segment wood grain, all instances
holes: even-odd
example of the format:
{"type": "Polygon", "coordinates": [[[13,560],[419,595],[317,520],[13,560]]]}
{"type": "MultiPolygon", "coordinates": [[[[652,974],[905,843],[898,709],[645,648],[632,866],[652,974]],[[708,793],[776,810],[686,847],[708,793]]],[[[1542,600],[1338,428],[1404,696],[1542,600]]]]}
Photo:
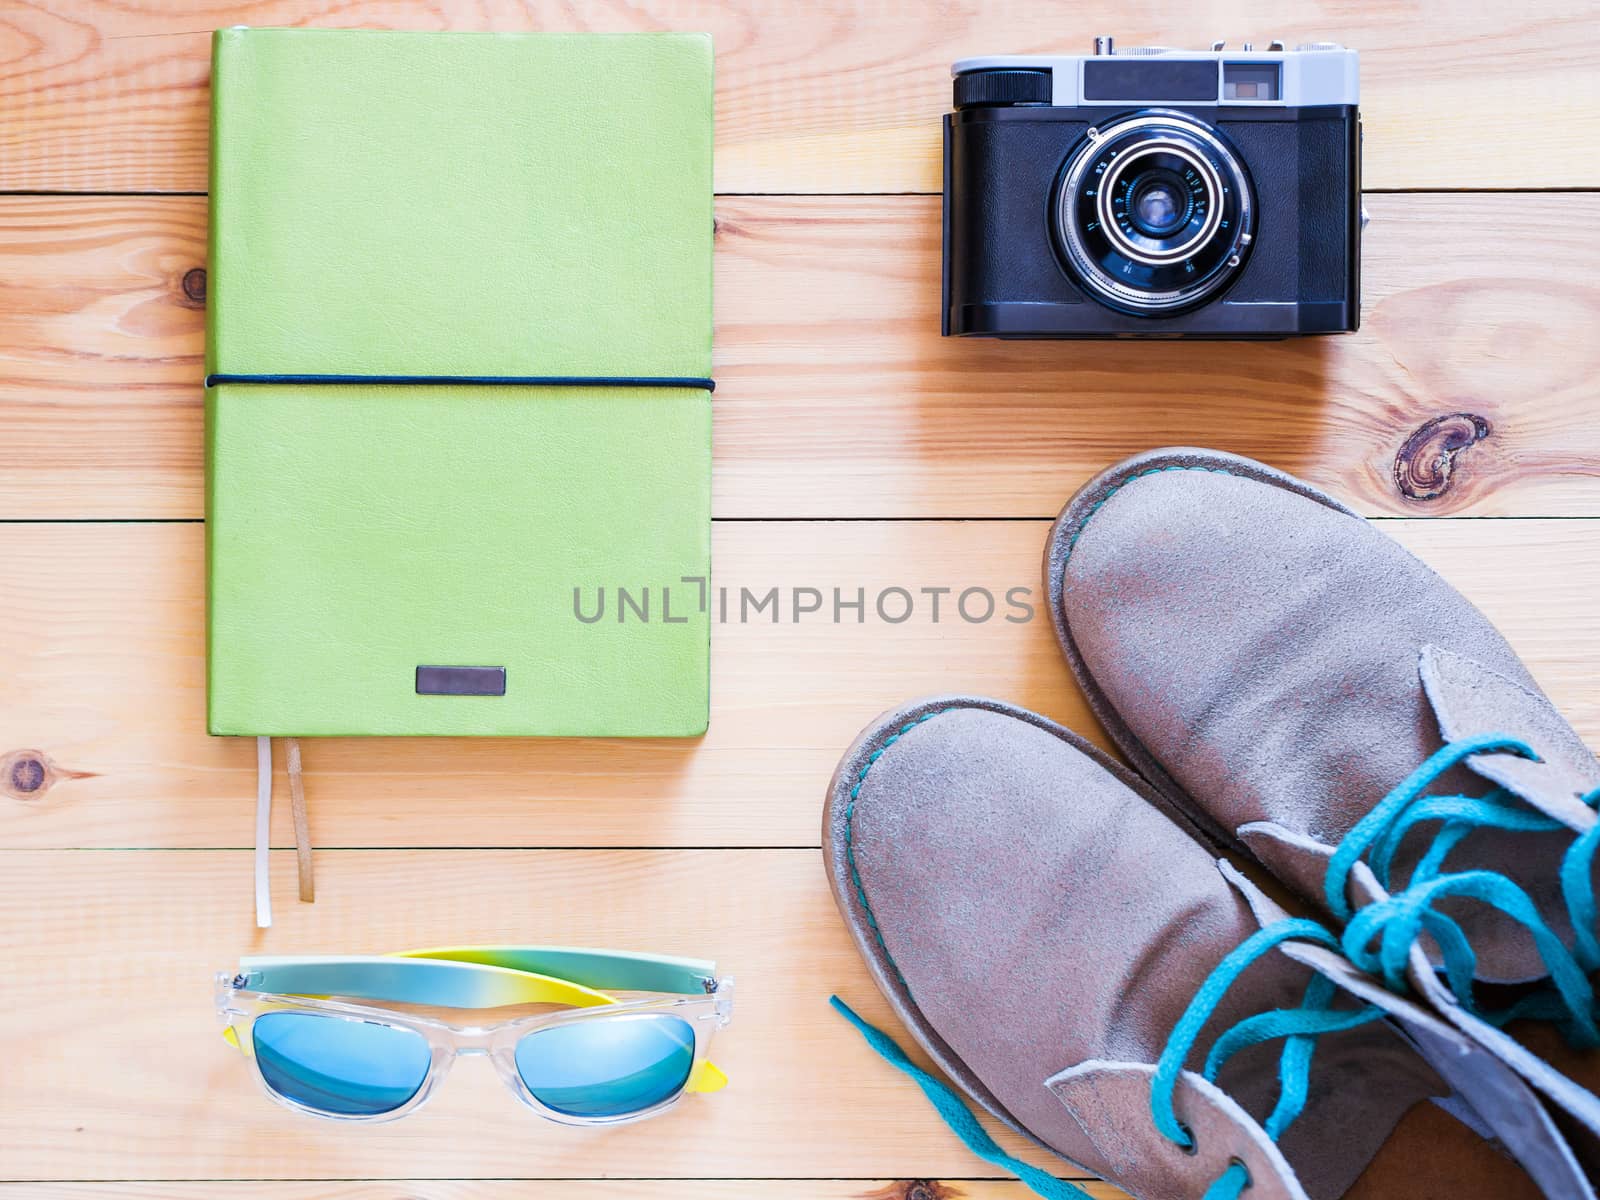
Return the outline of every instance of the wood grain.
{"type": "MultiPolygon", "coordinates": [[[[320,899],[296,904],[292,852],[275,853],[276,929],[250,929],[251,746],[203,731],[203,528],[194,524],[58,524],[199,517],[206,207],[204,196],[0,194],[0,1178],[0,1200],[1001,1200],[1029,1195],[966,1154],[906,1081],[876,1059],[823,1003],[835,988],[873,1020],[895,1028],[834,912],[815,845],[822,788],[841,750],[876,712],[920,693],[961,689],[1005,696],[1099,737],[1043,622],[932,620],[924,588],[1035,588],[1044,521],[1079,483],[1111,460],[1161,441],[1208,444],[1268,459],[1381,516],[1600,517],[1600,195],[1573,193],[1370,195],[1364,331],[1348,338],[1267,345],[960,343],[938,338],[938,202],[935,193],[950,60],[991,52],[1078,52],[1096,31],[1133,43],[1333,38],[1362,49],[1368,189],[1597,188],[1600,176],[1600,23],[1587,0],[1412,5],[1242,0],[1221,24],[1210,6],[1088,0],[1071,8],[1020,0],[475,0],[14,0],[0,9],[0,193],[202,192],[206,183],[209,30],[233,23],[473,29],[708,29],[717,46],[716,581],[734,592],[907,588],[920,606],[907,623],[760,620],[715,628],[712,727],[700,742],[332,740],[305,747],[320,899]],[[352,1129],[295,1117],[263,1099],[215,1032],[208,977],[242,952],[381,951],[427,943],[524,939],[713,955],[740,981],[737,1019],[717,1045],[734,1085],[658,1121],[598,1134],[532,1119],[476,1061],[463,1061],[429,1109],[400,1124],[352,1129]]],[[[1388,521],[1387,529],[1481,604],[1590,743],[1600,740],[1593,648],[1600,644],[1600,520],[1388,521]]],[[[273,841],[291,844],[286,802],[273,841]]]]}
{"type": "Polygon", "coordinates": [[[232,24],[476,29],[705,30],[714,34],[717,57],[717,187],[722,192],[893,192],[938,190],[939,119],[949,106],[949,64],[974,54],[1085,52],[1094,31],[1112,31],[1124,47],[1152,43],[1204,48],[1213,40],[1335,40],[1362,50],[1367,184],[1370,188],[1571,187],[1600,184],[1600,162],[1572,149],[1593,144],[1600,133],[1600,78],[1593,69],[1600,33],[1585,0],[1537,0],[1512,6],[1487,0],[1440,5],[1331,5],[1314,0],[1242,0],[1223,15],[1206,6],[1088,0],[1073,6],[1069,20],[1052,4],[966,0],[821,0],[800,5],[767,0],[522,0],[404,5],[388,0],[26,0],[0,13],[0,190],[201,190],[205,189],[209,30],[232,24]]]}
{"type": "MultiPolygon", "coordinates": [[[[715,531],[716,586],[729,588],[731,621],[714,629],[711,727],[696,742],[460,739],[315,740],[303,743],[312,831],[318,846],[815,846],[823,787],[842,751],[876,713],[922,694],[961,691],[999,695],[1099,737],[1039,610],[1030,623],[1009,624],[1004,596],[1012,587],[1035,588],[1043,522],[723,523],[715,531]],[[740,588],[759,594],[774,586],[784,593],[783,621],[738,622],[740,588]],[[919,603],[912,620],[888,625],[876,616],[874,599],[887,587],[905,587],[919,603]],[[952,607],[966,587],[985,587],[1000,600],[995,620],[969,624],[952,607]],[[866,621],[831,624],[832,589],[867,595],[866,621]],[[823,613],[791,621],[793,589],[809,587],[827,597],[823,613]],[[951,588],[935,625],[925,588],[951,588]]],[[[203,733],[202,527],[196,525],[0,525],[0,647],[0,754],[28,752],[0,782],[0,847],[244,847],[252,844],[253,750],[247,739],[211,739],[203,733]]],[[[1562,520],[1386,521],[1384,527],[1466,592],[1502,629],[1586,739],[1600,742],[1600,697],[1593,685],[1600,624],[1592,583],[1600,574],[1600,522],[1562,520]]],[[[287,802],[279,804],[275,844],[292,846],[287,802]]],[[[245,903],[248,877],[241,869],[230,900],[245,903]]]]}
{"type": "MultiPolygon", "coordinates": [[[[6,1003],[0,1011],[0,1136],[8,1179],[217,1179],[824,1177],[882,1179],[994,1174],[966,1153],[910,1082],[876,1057],[825,1001],[835,989],[875,1023],[892,1021],[838,919],[816,851],[592,852],[594,851],[329,852],[320,857],[317,905],[294,903],[292,854],[277,855],[278,924],[263,935],[250,932],[247,852],[0,852],[0,960],[7,964],[6,1003]],[[738,982],[734,1023],[717,1037],[715,1055],[733,1081],[725,1092],[692,1100],[660,1119],[602,1132],[544,1123],[520,1107],[483,1060],[463,1059],[426,1107],[401,1122],[355,1127],[309,1120],[259,1095],[242,1059],[219,1038],[209,979],[244,953],[376,952],[461,941],[623,946],[714,958],[738,982]]],[[[1007,1147],[1044,1162],[1009,1132],[1007,1147]]]]}
{"type": "MultiPolygon", "coordinates": [[[[403,1200],[754,1200],[961,1200],[1032,1200],[1034,1194],[1017,1182],[964,1179],[843,1180],[827,1179],[781,1180],[522,1180],[394,1180],[381,1181],[227,1181],[139,1183],[0,1183],[0,1200],[193,1200],[403,1200]]],[[[1126,1194],[1102,1182],[1085,1182],[1079,1185],[1097,1200],[1116,1200],[1126,1194]]]]}
{"type": "MultiPolygon", "coordinates": [[[[1411,515],[1600,515],[1600,258],[1600,195],[1374,197],[1365,261],[1366,325],[1358,335],[1272,344],[1000,343],[938,337],[938,201],[924,197],[723,199],[719,204],[715,509],[723,517],[1048,516],[1095,470],[1155,443],[1196,443],[1246,453],[1312,479],[1369,512],[1411,515]],[[1515,253],[1506,251],[1506,229],[1518,230],[1515,253]]],[[[203,198],[9,198],[0,198],[0,412],[7,468],[0,472],[0,518],[199,517],[203,505],[201,403],[205,205],[203,198]]]]}

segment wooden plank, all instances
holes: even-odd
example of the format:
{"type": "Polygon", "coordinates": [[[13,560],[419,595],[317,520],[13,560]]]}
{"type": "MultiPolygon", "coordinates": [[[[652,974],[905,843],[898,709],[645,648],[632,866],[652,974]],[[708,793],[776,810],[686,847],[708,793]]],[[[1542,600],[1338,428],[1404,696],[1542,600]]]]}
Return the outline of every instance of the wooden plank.
{"type": "MultiPolygon", "coordinates": [[[[1600,196],[1374,196],[1365,265],[1366,327],[1356,336],[1273,344],[992,343],[940,339],[936,199],[743,198],[720,202],[717,271],[716,511],[724,517],[1044,516],[1107,462],[1159,442],[1210,445],[1263,458],[1324,485],[1372,514],[1600,515],[1600,342],[1589,335],[1600,318],[1600,196]],[[1516,253],[1504,251],[1505,229],[1518,229],[1516,253]]],[[[203,198],[10,198],[0,199],[0,414],[7,468],[0,472],[0,518],[198,517],[203,509],[201,407],[205,217],[203,198]]]]}
{"type": "Polygon", "coordinates": [[[1373,196],[1363,264],[1364,328],[1354,335],[1273,343],[1009,342],[939,338],[938,200],[748,202],[744,212],[726,203],[719,242],[719,513],[743,516],[1054,516],[1066,496],[1110,462],[1157,444],[1199,444],[1257,457],[1320,484],[1371,515],[1597,515],[1600,507],[1600,342],[1587,335],[1600,321],[1600,243],[1583,232],[1600,222],[1600,196],[1373,196]],[[1506,254],[1504,230],[1540,229],[1506,254]]]}
{"type": "MultiPolygon", "coordinates": [[[[0,1010],[0,1140],[9,1180],[282,1180],[467,1179],[739,1180],[746,1188],[768,1179],[921,1180],[995,1174],[967,1153],[911,1082],[876,1056],[824,1000],[836,991],[874,1023],[900,1033],[839,921],[815,850],[617,851],[346,851],[328,855],[318,905],[293,904],[288,853],[280,854],[279,923],[265,934],[249,929],[248,905],[232,899],[249,863],[245,851],[0,851],[0,961],[6,962],[7,1002],[0,1010]],[[692,1099],[658,1119],[604,1132],[543,1123],[517,1104],[483,1059],[461,1061],[426,1106],[400,1122],[352,1127],[292,1113],[259,1094],[241,1057],[217,1036],[209,977],[244,953],[378,952],[458,941],[501,943],[532,939],[580,945],[619,945],[711,957],[737,982],[734,1024],[718,1035],[713,1053],[732,1079],[726,1092],[692,1099]]],[[[995,1129],[1007,1150],[1070,1176],[1075,1170],[1009,1132],[995,1129]]],[[[878,1200],[950,1200],[932,1187],[890,1187],[878,1200]]],[[[1421,1115],[1424,1130],[1450,1123],[1432,1109],[1421,1115]]],[[[1042,1071],[1053,1068],[1049,1047],[1040,1047],[1042,1071]]]]}
{"type": "MultiPolygon", "coordinates": [[[[714,628],[711,731],[696,742],[385,739],[305,742],[312,831],[320,846],[814,846],[822,791],[840,753],[874,714],[918,695],[962,690],[1005,697],[1099,737],[1037,606],[1036,571],[1046,528],[1043,522],[781,522],[719,524],[715,538],[716,586],[729,588],[731,620],[714,628]],[[954,597],[967,587],[984,587],[1000,600],[994,620],[970,624],[953,611],[954,597]],[[761,595],[774,586],[785,595],[782,623],[770,624],[770,612],[739,624],[739,589],[761,595]],[[906,588],[919,603],[911,620],[892,625],[877,617],[874,600],[888,587],[906,588]],[[864,621],[832,624],[832,589],[868,597],[864,621]],[[1012,625],[1004,596],[1013,587],[1034,588],[1035,620],[1012,625]],[[813,587],[827,598],[823,613],[793,622],[792,588],[813,587]],[[924,588],[949,587],[937,625],[924,588]]],[[[56,767],[11,773],[12,795],[0,794],[0,847],[244,847],[252,844],[253,750],[246,739],[212,739],[203,734],[202,529],[196,525],[0,525],[0,643],[7,651],[0,683],[0,755],[21,750],[56,767]],[[42,785],[19,793],[16,780],[42,785]]],[[[1592,684],[1600,624],[1592,583],[1600,574],[1600,521],[1389,521],[1383,525],[1468,594],[1497,622],[1586,739],[1600,741],[1600,695],[1592,684]]],[[[292,844],[286,804],[279,804],[276,844],[292,844]]],[[[248,878],[241,868],[229,901],[245,902],[248,878]]]]}
{"type": "MultiPolygon", "coordinates": [[[[7,1069],[0,1074],[0,1139],[11,1179],[255,1179],[717,1177],[885,1179],[995,1174],[968,1154],[910,1082],[876,1057],[825,1001],[835,989],[874,1023],[891,1020],[838,919],[816,851],[353,851],[324,854],[316,905],[294,903],[291,855],[277,855],[278,924],[263,935],[250,928],[245,851],[0,852],[0,960],[7,964],[7,1001],[0,1014],[7,1069]],[[212,1010],[210,977],[244,953],[385,952],[415,945],[530,941],[617,946],[712,957],[737,983],[735,1022],[717,1037],[716,1058],[733,1079],[728,1091],[688,1102],[662,1118],[603,1133],[544,1123],[520,1107],[483,1060],[461,1062],[427,1106],[402,1122],[356,1127],[306,1119],[260,1096],[238,1055],[222,1042],[212,1010]]],[[[1044,1162],[1008,1132],[1007,1147],[1044,1162]]]]}
{"type": "MultiPolygon", "coordinates": [[[[1031,1200],[1035,1194],[1019,1183],[988,1180],[899,1180],[893,1181],[795,1180],[689,1180],[564,1180],[558,1181],[442,1180],[239,1182],[90,1183],[0,1184],[0,1198],[27,1197],[31,1200],[254,1200],[395,1200],[398,1195],[410,1200],[748,1200],[756,1195],[765,1200],[1031,1200]]],[[[1100,1181],[1079,1184],[1095,1200],[1117,1200],[1127,1194],[1100,1181]]]]}
{"type": "Polygon", "coordinates": [[[161,517],[194,514],[204,505],[197,478],[203,467],[201,391],[204,327],[205,204],[203,200],[81,199],[44,197],[0,199],[0,427],[5,433],[7,467],[0,475],[0,514],[10,517],[92,515],[161,517]]]}
{"type": "Polygon", "coordinates": [[[1069,22],[1053,4],[929,5],[911,0],[778,5],[765,0],[648,0],[576,6],[553,0],[407,8],[376,0],[198,0],[135,6],[112,0],[36,0],[9,5],[0,19],[0,113],[0,189],[198,190],[205,189],[209,30],[234,23],[473,29],[700,29],[713,33],[718,57],[717,180],[721,192],[937,191],[939,119],[949,106],[948,68],[955,58],[977,54],[1084,52],[1094,31],[1113,31],[1123,46],[1154,43],[1203,48],[1214,39],[1336,40],[1362,50],[1367,186],[1375,188],[1592,186],[1600,182],[1600,164],[1572,148],[1594,144],[1600,131],[1594,62],[1600,47],[1600,22],[1584,0],[1536,0],[1515,6],[1475,0],[1448,9],[1251,0],[1230,10],[1228,29],[1203,5],[1136,9],[1104,0],[1075,5],[1069,22]]]}

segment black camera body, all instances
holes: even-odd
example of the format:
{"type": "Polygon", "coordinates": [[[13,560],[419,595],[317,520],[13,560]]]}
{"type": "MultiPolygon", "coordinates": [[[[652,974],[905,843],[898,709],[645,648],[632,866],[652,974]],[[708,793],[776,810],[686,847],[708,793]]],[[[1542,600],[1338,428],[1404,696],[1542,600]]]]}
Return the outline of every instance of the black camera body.
{"type": "Polygon", "coordinates": [[[1359,325],[1359,253],[1362,224],[1357,54],[1329,44],[1227,52],[1219,42],[1208,54],[1153,48],[1118,52],[1102,37],[1093,56],[983,58],[955,64],[954,111],[944,119],[943,333],[950,337],[1061,338],[1133,337],[1263,339],[1354,331],[1359,325]]]}

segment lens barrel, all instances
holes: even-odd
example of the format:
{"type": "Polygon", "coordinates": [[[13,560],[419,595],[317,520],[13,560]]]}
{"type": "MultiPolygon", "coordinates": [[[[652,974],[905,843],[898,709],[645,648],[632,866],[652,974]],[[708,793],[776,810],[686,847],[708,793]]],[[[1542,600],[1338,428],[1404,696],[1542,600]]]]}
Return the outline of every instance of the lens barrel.
{"type": "Polygon", "coordinates": [[[1067,159],[1053,206],[1058,247],[1067,266],[1097,300],[1119,310],[1142,315],[1167,315],[1204,303],[1238,275],[1253,240],[1254,204],[1248,172],[1216,130],[1186,115],[1162,110],[1147,110],[1090,132],[1067,159]]]}

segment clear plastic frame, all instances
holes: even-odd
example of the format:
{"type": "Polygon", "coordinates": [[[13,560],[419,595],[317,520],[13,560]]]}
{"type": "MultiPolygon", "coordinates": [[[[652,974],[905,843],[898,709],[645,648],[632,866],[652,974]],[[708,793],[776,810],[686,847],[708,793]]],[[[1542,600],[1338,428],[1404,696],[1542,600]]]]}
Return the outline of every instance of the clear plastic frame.
{"type": "MultiPolygon", "coordinates": [[[[718,1091],[727,1079],[708,1057],[712,1035],[731,1020],[733,980],[695,974],[677,987],[700,986],[698,995],[662,994],[616,998],[578,982],[488,964],[499,948],[469,950],[421,952],[414,958],[242,960],[241,969],[217,974],[215,1000],[225,1039],[245,1055],[260,1086],[272,1098],[290,1109],[331,1120],[377,1122],[399,1119],[427,1103],[459,1055],[486,1056],[509,1089],[525,1105],[552,1122],[576,1126],[625,1124],[655,1116],[675,1106],[687,1093],[718,1091]],[[693,1034],[692,1064],[671,1093],[635,1110],[594,1116],[565,1111],[539,1099],[519,1068],[518,1049],[531,1034],[599,1022],[644,1021],[659,1016],[677,1017],[693,1034]],[[427,1069],[413,1095],[379,1112],[345,1112],[304,1102],[274,1087],[257,1054],[256,1023],[267,1015],[299,1012],[365,1027],[377,1025],[418,1035],[427,1045],[427,1069]],[[379,991],[392,1000],[449,1007],[493,1007],[521,1003],[559,1003],[578,1005],[490,1024],[456,1024],[426,1016],[326,996],[371,998],[379,991]],[[321,989],[315,996],[261,989],[275,977],[315,984],[321,989]],[[479,961],[417,962],[419,956],[477,953],[479,961]],[[350,991],[333,988],[344,971],[350,991]]],[[[612,970],[607,978],[630,982],[630,972],[612,970]]],[[[556,954],[604,955],[608,952],[545,951],[556,954]]]]}

